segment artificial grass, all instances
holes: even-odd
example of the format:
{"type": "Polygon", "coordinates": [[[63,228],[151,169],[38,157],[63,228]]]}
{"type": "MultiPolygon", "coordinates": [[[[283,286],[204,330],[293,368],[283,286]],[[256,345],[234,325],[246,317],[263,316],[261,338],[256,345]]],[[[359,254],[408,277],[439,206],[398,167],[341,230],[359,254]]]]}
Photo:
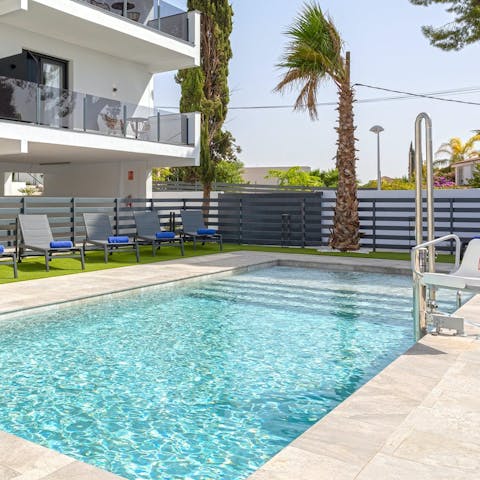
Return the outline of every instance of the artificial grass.
{"type": "MultiPolygon", "coordinates": [[[[0,284],[24,281],[43,278],[73,274],[82,272],[79,259],[54,257],[50,264],[50,272],[46,272],[43,257],[28,257],[18,264],[19,278],[14,280],[12,266],[2,264],[0,259],[0,284]]],[[[320,252],[312,248],[291,248],[225,244],[223,252],[250,251],[303,254],[310,255],[340,256],[359,258],[372,258],[392,260],[410,260],[410,254],[397,252],[354,253],[320,252]]],[[[122,267],[136,265],[134,251],[118,251],[110,256],[107,265],[103,260],[103,251],[88,251],[86,257],[86,271],[96,271],[122,267]]],[[[150,246],[140,247],[140,264],[147,264],[182,258],[178,247],[162,247],[153,258],[150,246]]],[[[185,258],[219,253],[218,244],[207,244],[203,246],[198,246],[195,252],[191,244],[185,244],[185,258]]],[[[441,263],[453,263],[455,258],[451,255],[439,255],[437,261],[441,263]]]]}

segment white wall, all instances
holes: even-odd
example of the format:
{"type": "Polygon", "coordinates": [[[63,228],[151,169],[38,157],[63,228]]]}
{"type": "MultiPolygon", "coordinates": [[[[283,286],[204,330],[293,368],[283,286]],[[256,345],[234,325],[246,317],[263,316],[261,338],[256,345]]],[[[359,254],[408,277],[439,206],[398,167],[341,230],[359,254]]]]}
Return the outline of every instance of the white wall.
{"type": "Polygon", "coordinates": [[[0,33],[0,58],[20,53],[24,49],[69,61],[69,89],[75,91],[152,107],[153,103],[153,77],[144,65],[125,61],[120,58],[104,54],[24,30],[1,24],[0,33]],[[117,87],[117,92],[113,92],[113,87],[117,87]]]}
{"type": "Polygon", "coordinates": [[[151,166],[146,162],[123,162],[105,163],[76,164],[59,166],[53,171],[44,174],[44,196],[52,197],[57,196],[100,197],[121,197],[146,198],[152,196],[151,166]],[[133,180],[128,179],[128,171],[133,172],[133,180]]]}

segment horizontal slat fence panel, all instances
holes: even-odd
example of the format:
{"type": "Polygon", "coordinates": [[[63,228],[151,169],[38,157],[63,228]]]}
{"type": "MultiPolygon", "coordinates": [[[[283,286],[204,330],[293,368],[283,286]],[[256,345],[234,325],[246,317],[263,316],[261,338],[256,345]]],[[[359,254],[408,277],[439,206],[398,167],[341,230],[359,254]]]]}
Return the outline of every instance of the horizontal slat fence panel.
{"type": "MultiPolygon", "coordinates": [[[[211,199],[208,220],[208,227],[217,228],[223,234],[225,242],[244,244],[279,245],[305,247],[318,247],[328,245],[335,207],[335,192],[330,191],[314,192],[275,192],[268,193],[225,193],[211,199]]],[[[158,214],[163,228],[180,230],[181,226],[180,210],[185,209],[202,209],[203,199],[182,194],[175,198],[132,199],[96,198],[0,197],[0,244],[14,246],[16,229],[15,223],[18,213],[47,214],[55,239],[68,239],[80,243],[86,238],[82,214],[88,212],[109,214],[115,233],[134,235],[135,227],[133,215],[135,211],[155,210],[158,214]]],[[[359,212],[361,231],[361,246],[370,250],[408,250],[415,245],[415,207],[413,193],[359,191],[359,212]]],[[[466,193],[461,191],[443,192],[435,198],[435,236],[457,233],[464,241],[480,234],[480,192],[473,190],[466,193]]],[[[439,248],[446,252],[453,252],[453,245],[445,244],[439,248]]],[[[426,231],[426,214],[424,210],[424,225],[426,231]]]]}

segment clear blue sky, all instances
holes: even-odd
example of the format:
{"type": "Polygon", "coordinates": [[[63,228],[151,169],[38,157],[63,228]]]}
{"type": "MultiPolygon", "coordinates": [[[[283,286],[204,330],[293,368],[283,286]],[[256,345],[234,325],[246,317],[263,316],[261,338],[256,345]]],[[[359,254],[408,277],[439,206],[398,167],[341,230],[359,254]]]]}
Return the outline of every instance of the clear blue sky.
{"type": "MultiPolygon", "coordinates": [[[[405,0],[320,0],[320,4],[334,20],[352,56],[352,81],[395,89],[422,93],[469,87],[480,86],[479,72],[480,44],[470,46],[459,52],[445,52],[430,46],[420,29],[423,24],[439,25],[451,19],[441,7],[415,7],[405,0]]],[[[230,67],[231,106],[292,104],[296,96],[294,92],[283,96],[272,92],[280,77],[280,72],[276,67],[287,40],[283,33],[303,6],[302,0],[232,0],[235,15],[232,39],[233,57],[230,67]]],[[[409,143],[413,139],[414,119],[419,112],[426,111],[433,117],[434,149],[453,136],[470,137],[472,129],[480,129],[480,106],[471,106],[421,99],[356,104],[355,109],[358,143],[358,174],[363,182],[376,177],[376,139],[369,129],[377,123],[386,128],[381,138],[382,152],[382,175],[399,176],[406,174],[409,143]]],[[[226,125],[236,138],[243,151],[240,157],[246,166],[304,165],[323,169],[332,168],[336,147],[336,107],[320,107],[320,120],[313,123],[306,113],[295,113],[290,110],[268,110],[230,111],[226,125]]],[[[156,104],[161,105],[178,105],[179,91],[168,73],[156,78],[156,104]]],[[[336,101],[336,90],[331,84],[325,84],[319,95],[319,102],[336,101]]],[[[357,99],[391,96],[387,94],[358,87],[356,91],[357,99]]],[[[449,96],[459,99],[480,102],[480,93],[449,96]]],[[[182,6],[182,0],[174,0],[175,4],[182,6]]]]}

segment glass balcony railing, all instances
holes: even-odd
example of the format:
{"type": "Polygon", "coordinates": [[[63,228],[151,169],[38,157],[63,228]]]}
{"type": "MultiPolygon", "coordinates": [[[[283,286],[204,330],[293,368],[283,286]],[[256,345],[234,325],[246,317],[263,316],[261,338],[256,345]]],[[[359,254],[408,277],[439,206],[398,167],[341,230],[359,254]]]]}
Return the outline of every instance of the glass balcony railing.
{"type": "Polygon", "coordinates": [[[49,127],[155,142],[179,145],[192,145],[194,141],[192,130],[194,126],[189,114],[177,114],[107,98],[49,87],[22,80],[0,76],[0,119],[10,120],[49,127]]]}
{"type": "Polygon", "coordinates": [[[93,7],[121,16],[145,26],[167,34],[188,42],[189,40],[189,26],[188,13],[180,9],[161,0],[77,0],[88,4],[93,7]]]}

